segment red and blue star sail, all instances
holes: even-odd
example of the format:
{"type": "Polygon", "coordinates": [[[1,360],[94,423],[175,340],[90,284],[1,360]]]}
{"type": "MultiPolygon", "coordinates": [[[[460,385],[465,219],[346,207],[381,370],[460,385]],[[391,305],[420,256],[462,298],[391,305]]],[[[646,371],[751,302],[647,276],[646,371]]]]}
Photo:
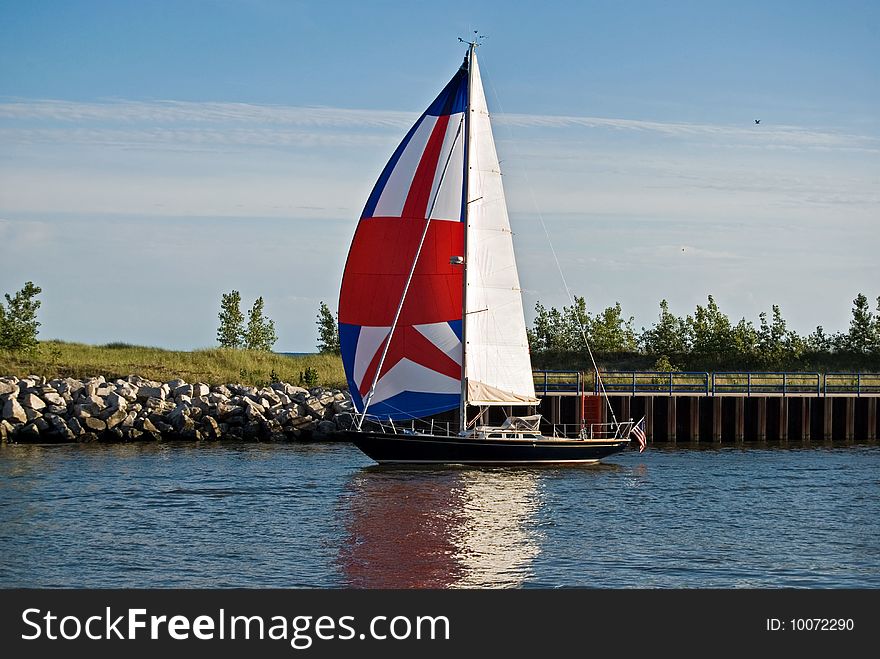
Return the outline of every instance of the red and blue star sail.
{"type": "Polygon", "coordinates": [[[403,419],[423,417],[459,407],[462,371],[462,267],[450,264],[451,257],[464,255],[464,234],[467,137],[465,118],[468,102],[468,73],[465,63],[409,131],[382,172],[366,204],[354,235],[343,276],[339,305],[339,330],[342,358],[350,391],[358,411],[363,411],[364,401],[375,379],[376,385],[367,412],[380,418],[403,419]],[[379,365],[423,232],[425,238],[398,322],[376,381],[379,365]]]}

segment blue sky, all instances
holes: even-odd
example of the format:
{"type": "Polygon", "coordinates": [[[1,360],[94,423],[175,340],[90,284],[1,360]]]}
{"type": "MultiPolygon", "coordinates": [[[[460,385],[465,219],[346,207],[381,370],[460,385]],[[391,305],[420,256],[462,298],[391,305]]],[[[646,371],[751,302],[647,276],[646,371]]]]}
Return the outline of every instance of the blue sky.
{"type": "Polygon", "coordinates": [[[335,307],[343,264],[359,212],[384,163],[408,127],[454,72],[465,52],[456,39],[478,29],[489,37],[479,52],[505,180],[528,316],[536,300],[560,307],[567,299],[537,215],[544,219],[571,288],[597,310],[618,300],[640,328],[654,322],[661,297],[681,316],[712,294],[731,319],[753,319],[776,303],[795,330],[846,330],[854,295],[880,296],[880,4],[873,2],[446,2],[303,2],[272,0],[170,1],[133,2],[0,2],[0,292],[13,292],[29,279],[43,286],[42,337],[98,343],[120,341],[185,349],[213,346],[220,293],[238,288],[247,306],[260,294],[279,334],[277,350],[310,351],[316,346],[315,313],[321,299],[335,307]]]}

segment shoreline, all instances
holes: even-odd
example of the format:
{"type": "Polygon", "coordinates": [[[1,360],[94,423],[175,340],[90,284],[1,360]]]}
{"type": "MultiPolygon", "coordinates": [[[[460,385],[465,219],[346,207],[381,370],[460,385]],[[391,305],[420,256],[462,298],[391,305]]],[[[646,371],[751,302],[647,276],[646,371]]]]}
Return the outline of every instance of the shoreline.
{"type": "Polygon", "coordinates": [[[349,394],[340,390],[315,387],[309,389],[279,381],[263,387],[232,383],[213,385],[201,382],[189,383],[181,379],[160,382],[133,375],[109,381],[104,377],[48,379],[33,375],[25,378],[0,377],[0,443],[73,443],[96,442],[111,443],[173,440],[278,442],[320,440],[351,422],[353,407],[349,394]]]}

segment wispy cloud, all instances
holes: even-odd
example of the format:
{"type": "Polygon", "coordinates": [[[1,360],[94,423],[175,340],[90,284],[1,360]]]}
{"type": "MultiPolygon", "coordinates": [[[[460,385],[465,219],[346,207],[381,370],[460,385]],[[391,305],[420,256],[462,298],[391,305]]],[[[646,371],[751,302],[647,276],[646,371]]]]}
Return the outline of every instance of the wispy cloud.
{"type": "Polygon", "coordinates": [[[161,100],[147,102],[122,100],[89,103],[54,100],[34,100],[30,101],[14,101],[0,104],[0,119],[38,119],[71,122],[118,122],[167,124],[172,123],[247,123],[325,127],[396,127],[410,124],[416,115],[408,112],[363,110],[323,107],[303,107],[220,102],[192,102],[161,100]]]}
{"type": "MultiPolygon", "coordinates": [[[[14,125],[0,136],[3,140],[20,139],[42,137],[81,139],[90,135],[95,139],[117,141],[126,137],[125,133],[113,132],[107,127],[122,124],[155,127],[128,134],[135,141],[167,142],[169,137],[190,142],[269,144],[302,143],[311,139],[325,143],[355,144],[366,137],[353,135],[351,131],[385,131],[406,128],[417,118],[415,113],[390,110],[366,110],[325,107],[306,107],[210,102],[189,102],[168,100],[146,101],[120,100],[88,103],[57,100],[15,100],[0,104],[0,120],[17,123],[101,125],[89,133],[33,133],[14,125]],[[304,132],[278,130],[286,126],[313,131],[343,131],[339,133],[312,136],[304,132]],[[222,131],[212,131],[209,126],[226,126],[222,131]],[[172,134],[166,126],[178,126],[172,134]]],[[[630,132],[682,140],[712,141],[724,147],[810,149],[832,149],[880,151],[880,139],[874,136],[787,125],[774,126],[768,125],[752,126],[667,122],[601,117],[517,114],[500,114],[494,116],[496,124],[519,128],[533,128],[551,131],[578,129],[630,132]]]]}
{"type": "Polygon", "coordinates": [[[500,118],[501,122],[514,126],[537,128],[566,128],[577,127],[648,133],[681,138],[709,138],[747,144],[759,142],[767,146],[843,148],[853,148],[875,150],[880,149],[880,140],[876,137],[821,130],[813,128],[788,125],[773,126],[761,125],[745,127],[738,125],[662,122],[616,118],[603,118],[595,117],[507,114],[500,118]]]}
{"type": "Polygon", "coordinates": [[[45,222],[32,220],[24,222],[0,217],[0,243],[3,247],[0,254],[8,250],[10,252],[41,247],[51,234],[51,229],[45,222]]]}
{"type": "Polygon", "coordinates": [[[54,128],[0,128],[0,143],[11,144],[61,144],[86,144],[124,148],[158,146],[165,148],[214,147],[252,146],[257,147],[318,147],[322,146],[355,147],[384,144],[386,140],[373,133],[333,132],[261,128],[208,128],[162,127],[124,129],[91,127],[80,127],[54,128]]]}

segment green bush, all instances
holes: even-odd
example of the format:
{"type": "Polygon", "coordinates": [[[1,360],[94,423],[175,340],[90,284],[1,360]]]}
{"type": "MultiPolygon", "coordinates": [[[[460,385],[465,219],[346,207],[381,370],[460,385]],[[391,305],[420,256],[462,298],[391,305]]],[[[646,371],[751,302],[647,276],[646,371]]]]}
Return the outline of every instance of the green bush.
{"type": "Polygon", "coordinates": [[[316,386],[319,380],[319,376],[317,370],[311,367],[307,367],[305,371],[301,371],[299,381],[300,385],[309,388],[316,386]]]}

